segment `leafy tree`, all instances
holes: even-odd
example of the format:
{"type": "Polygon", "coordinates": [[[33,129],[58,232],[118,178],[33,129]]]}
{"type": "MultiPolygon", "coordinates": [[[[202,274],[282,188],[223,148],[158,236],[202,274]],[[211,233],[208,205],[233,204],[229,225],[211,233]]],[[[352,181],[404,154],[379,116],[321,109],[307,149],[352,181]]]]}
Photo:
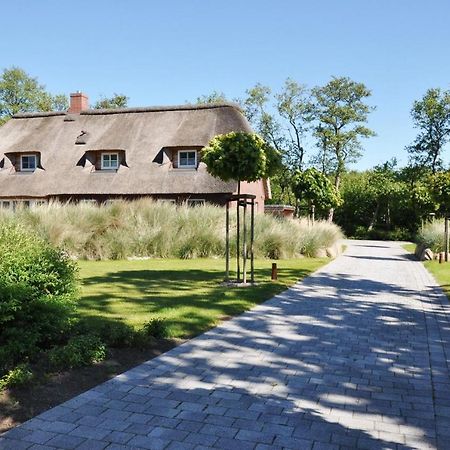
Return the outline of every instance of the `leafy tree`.
{"type": "Polygon", "coordinates": [[[268,178],[274,174],[279,169],[280,159],[279,152],[267,144],[261,137],[254,133],[236,132],[229,132],[231,133],[215,136],[202,151],[202,160],[207,165],[207,169],[210,174],[225,181],[234,180],[238,181],[238,193],[240,193],[240,181],[256,181],[262,178],[268,178]]]}
{"type": "Polygon", "coordinates": [[[270,143],[273,147],[279,151],[282,151],[284,146],[284,137],[282,131],[281,125],[274,115],[268,112],[268,109],[271,96],[271,89],[258,83],[253,88],[246,90],[247,98],[243,101],[241,101],[245,115],[258,133],[262,136],[265,141],[270,143]]]}
{"type": "Polygon", "coordinates": [[[413,120],[414,126],[420,130],[413,144],[408,147],[407,149],[414,164],[427,167],[434,173],[442,166],[442,162],[441,155],[444,147],[450,138],[450,91],[443,91],[438,88],[428,90],[421,100],[414,102],[411,114],[413,120]]]}
{"type": "Polygon", "coordinates": [[[444,172],[438,172],[434,174],[430,177],[431,185],[431,189],[432,197],[438,206],[440,213],[447,216],[450,212],[450,174],[449,170],[444,172]]]}
{"type": "Polygon", "coordinates": [[[285,83],[282,91],[275,96],[277,101],[276,106],[278,113],[287,123],[288,137],[285,138],[284,159],[287,166],[294,170],[303,170],[305,155],[305,149],[302,142],[305,133],[313,119],[313,106],[310,100],[307,88],[293,80],[288,78],[285,83]]]}
{"type": "MultiPolygon", "coordinates": [[[[356,161],[361,155],[361,149],[360,138],[366,138],[374,135],[373,131],[363,125],[367,121],[367,117],[372,108],[363,101],[372,94],[364,84],[353,81],[347,77],[334,77],[325,86],[314,88],[312,92],[315,103],[315,111],[318,124],[315,130],[315,135],[325,152],[330,155],[331,172],[334,176],[334,186],[339,189],[341,178],[348,164],[356,161]]],[[[329,220],[332,220],[334,211],[330,208],[329,220]]]]}
{"type": "Polygon", "coordinates": [[[128,106],[128,102],[129,98],[123,94],[114,93],[112,97],[109,98],[105,97],[101,97],[101,99],[97,101],[93,107],[95,109],[110,109],[125,108],[128,106]]]}
{"type": "Polygon", "coordinates": [[[342,227],[347,235],[352,236],[379,238],[385,237],[406,239],[415,233],[429,213],[436,210],[436,204],[432,197],[429,172],[418,170],[412,167],[397,169],[395,160],[391,160],[370,170],[359,172],[354,171],[344,174],[340,190],[344,203],[335,210],[335,222],[342,227]]]}
{"type": "Polygon", "coordinates": [[[295,195],[298,200],[307,202],[309,209],[310,209],[314,206],[323,211],[324,211],[330,208],[334,208],[342,204],[342,200],[338,191],[326,176],[314,168],[310,168],[302,172],[298,171],[295,176],[293,182],[293,190],[295,195]]]}
{"type": "Polygon", "coordinates": [[[368,193],[375,203],[375,207],[368,227],[368,231],[372,230],[376,224],[381,213],[383,212],[385,222],[390,229],[391,224],[391,209],[396,199],[396,195],[401,190],[401,186],[397,179],[395,168],[397,164],[395,157],[390,161],[388,161],[381,165],[376,166],[373,170],[369,172],[368,183],[367,189],[368,193]]]}
{"type": "Polygon", "coordinates": [[[66,96],[62,95],[53,96],[46,91],[44,85],[39,84],[38,80],[28,75],[24,70],[17,67],[12,67],[8,69],[4,69],[0,81],[0,125],[4,123],[13,115],[19,113],[40,111],[63,110],[68,107],[68,101],[66,96]]]}
{"type": "Polygon", "coordinates": [[[215,104],[224,103],[228,101],[224,93],[222,92],[217,91],[213,91],[211,94],[203,95],[197,98],[195,103],[200,105],[201,104],[215,104]]]}

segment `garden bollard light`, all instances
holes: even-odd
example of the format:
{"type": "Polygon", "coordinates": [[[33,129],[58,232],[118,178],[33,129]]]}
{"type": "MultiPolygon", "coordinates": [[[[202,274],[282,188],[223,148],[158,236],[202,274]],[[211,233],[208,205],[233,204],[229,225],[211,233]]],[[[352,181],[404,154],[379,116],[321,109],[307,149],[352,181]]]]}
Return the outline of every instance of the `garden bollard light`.
{"type": "Polygon", "coordinates": [[[271,279],[273,280],[277,280],[277,263],[272,263],[272,268],[271,279]]]}

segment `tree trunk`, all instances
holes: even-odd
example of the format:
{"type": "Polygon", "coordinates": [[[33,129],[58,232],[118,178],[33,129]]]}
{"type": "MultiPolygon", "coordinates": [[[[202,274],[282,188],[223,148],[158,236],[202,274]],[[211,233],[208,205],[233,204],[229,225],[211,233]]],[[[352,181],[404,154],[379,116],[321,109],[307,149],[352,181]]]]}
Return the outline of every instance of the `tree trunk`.
{"type": "Polygon", "coordinates": [[[370,224],[369,223],[368,231],[371,231],[374,227],[377,220],[377,218],[379,211],[380,207],[380,203],[381,202],[377,201],[376,209],[375,210],[372,217],[370,224]]]}
{"type": "MultiPolygon", "coordinates": [[[[340,181],[341,183],[341,177],[339,169],[338,169],[335,176],[335,180],[334,185],[337,191],[339,191],[340,181]]],[[[334,212],[334,208],[330,208],[328,215],[328,222],[333,222],[334,212]]]]}

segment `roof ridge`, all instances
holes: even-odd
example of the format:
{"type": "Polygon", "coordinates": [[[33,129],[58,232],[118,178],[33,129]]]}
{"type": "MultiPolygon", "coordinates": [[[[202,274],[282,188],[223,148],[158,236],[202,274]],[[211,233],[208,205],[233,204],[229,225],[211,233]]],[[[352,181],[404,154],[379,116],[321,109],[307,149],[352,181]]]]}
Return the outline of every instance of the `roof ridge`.
{"type": "MultiPolygon", "coordinates": [[[[131,113],[154,112],[177,111],[212,109],[230,107],[239,111],[242,112],[241,106],[235,102],[223,102],[219,103],[197,104],[170,105],[166,106],[131,107],[127,108],[101,109],[92,109],[84,110],[79,113],[81,115],[103,115],[116,114],[131,113]]],[[[69,113],[66,111],[50,111],[46,112],[32,112],[18,113],[13,115],[12,118],[20,119],[21,118],[26,118],[47,117],[69,115],[78,115],[73,113],[69,113]]]]}
{"type": "Polygon", "coordinates": [[[137,107],[108,109],[93,109],[85,110],[80,112],[81,115],[91,115],[114,114],[131,113],[152,112],[156,112],[192,110],[211,109],[229,107],[236,109],[241,112],[242,112],[240,105],[234,102],[223,102],[219,103],[199,104],[187,104],[179,105],[159,106],[137,107]]]}
{"type": "Polygon", "coordinates": [[[38,112],[30,112],[18,113],[13,115],[12,118],[23,118],[44,117],[61,116],[69,114],[66,112],[68,111],[42,111],[38,112]]]}

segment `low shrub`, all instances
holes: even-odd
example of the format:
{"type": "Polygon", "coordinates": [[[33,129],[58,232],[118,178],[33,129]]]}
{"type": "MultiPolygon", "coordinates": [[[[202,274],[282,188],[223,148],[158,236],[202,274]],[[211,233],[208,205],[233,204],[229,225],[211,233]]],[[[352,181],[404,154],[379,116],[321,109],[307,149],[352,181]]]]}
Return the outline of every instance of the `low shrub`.
{"type": "Polygon", "coordinates": [[[432,222],[425,224],[419,231],[415,239],[417,244],[421,245],[425,248],[430,248],[434,252],[441,252],[445,250],[445,237],[444,220],[436,220],[432,222]]]}
{"type": "Polygon", "coordinates": [[[21,385],[27,383],[31,381],[33,377],[33,373],[30,369],[28,365],[24,364],[21,364],[8,371],[0,380],[0,391],[4,389],[9,387],[21,385]]]}
{"type": "MultiPolygon", "coordinates": [[[[167,257],[187,259],[201,257],[223,257],[225,253],[225,212],[224,208],[210,204],[193,208],[185,206],[177,206],[163,202],[155,202],[148,198],[129,202],[124,201],[98,207],[86,204],[51,204],[30,210],[17,211],[13,214],[0,213],[0,223],[11,221],[15,217],[28,228],[53,244],[64,248],[73,258],[90,259],[121,259],[129,257],[167,257]]],[[[343,236],[338,226],[324,221],[316,221],[313,225],[306,220],[288,220],[264,214],[255,214],[255,256],[262,258],[289,258],[298,256],[306,251],[310,255],[314,255],[332,245],[343,236]]],[[[233,210],[231,214],[231,252],[236,252],[236,215],[233,210]]]]}
{"type": "Polygon", "coordinates": [[[134,341],[135,331],[133,327],[127,324],[122,322],[116,321],[117,322],[105,323],[99,326],[95,331],[99,337],[107,346],[119,348],[132,346],[134,341]]]}
{"type": "Polygon", "coordinates": [[[66,345],[53,348],[48,351],[48,357],[51,370],[61,370],[90,365],[96,362],[100,362],[106,358],[106,347],[99,337],[94,335],[84,335],[82,336],[76,336],[70,339],[66,345]]]}
{"type": "Polygon", "coordinates": [[[413,233],[409,230],[405,228],[395,228],[391,230],[376,228],[369,230],[363,226],[358,226],[355,231],[353,237],[357,239],[363,239],[380,240],[387,241],[385,240],[400,241],[409,241],[414,238],[413,233]]]}
{"type": "Polygon", "coordinates": [[[165,338],[169,336],[169,332],[168,327],[166,322],[163,318],[159,318],[155,317],[146,322],[143,326],[142,330],[145,335],[160,339],[161,338],[165,338]]]}
{"type": "Polygon", "coordinates": [[[74,302],[76,291],[76,267],[66,254],[53,247],[31,231],[13,222],[0,222],[0,376],[19,363],[33,357],[41,350],[64,341],[66,335],[70,329],[72,322],[71,314],[74,310],[74,302]]]}

